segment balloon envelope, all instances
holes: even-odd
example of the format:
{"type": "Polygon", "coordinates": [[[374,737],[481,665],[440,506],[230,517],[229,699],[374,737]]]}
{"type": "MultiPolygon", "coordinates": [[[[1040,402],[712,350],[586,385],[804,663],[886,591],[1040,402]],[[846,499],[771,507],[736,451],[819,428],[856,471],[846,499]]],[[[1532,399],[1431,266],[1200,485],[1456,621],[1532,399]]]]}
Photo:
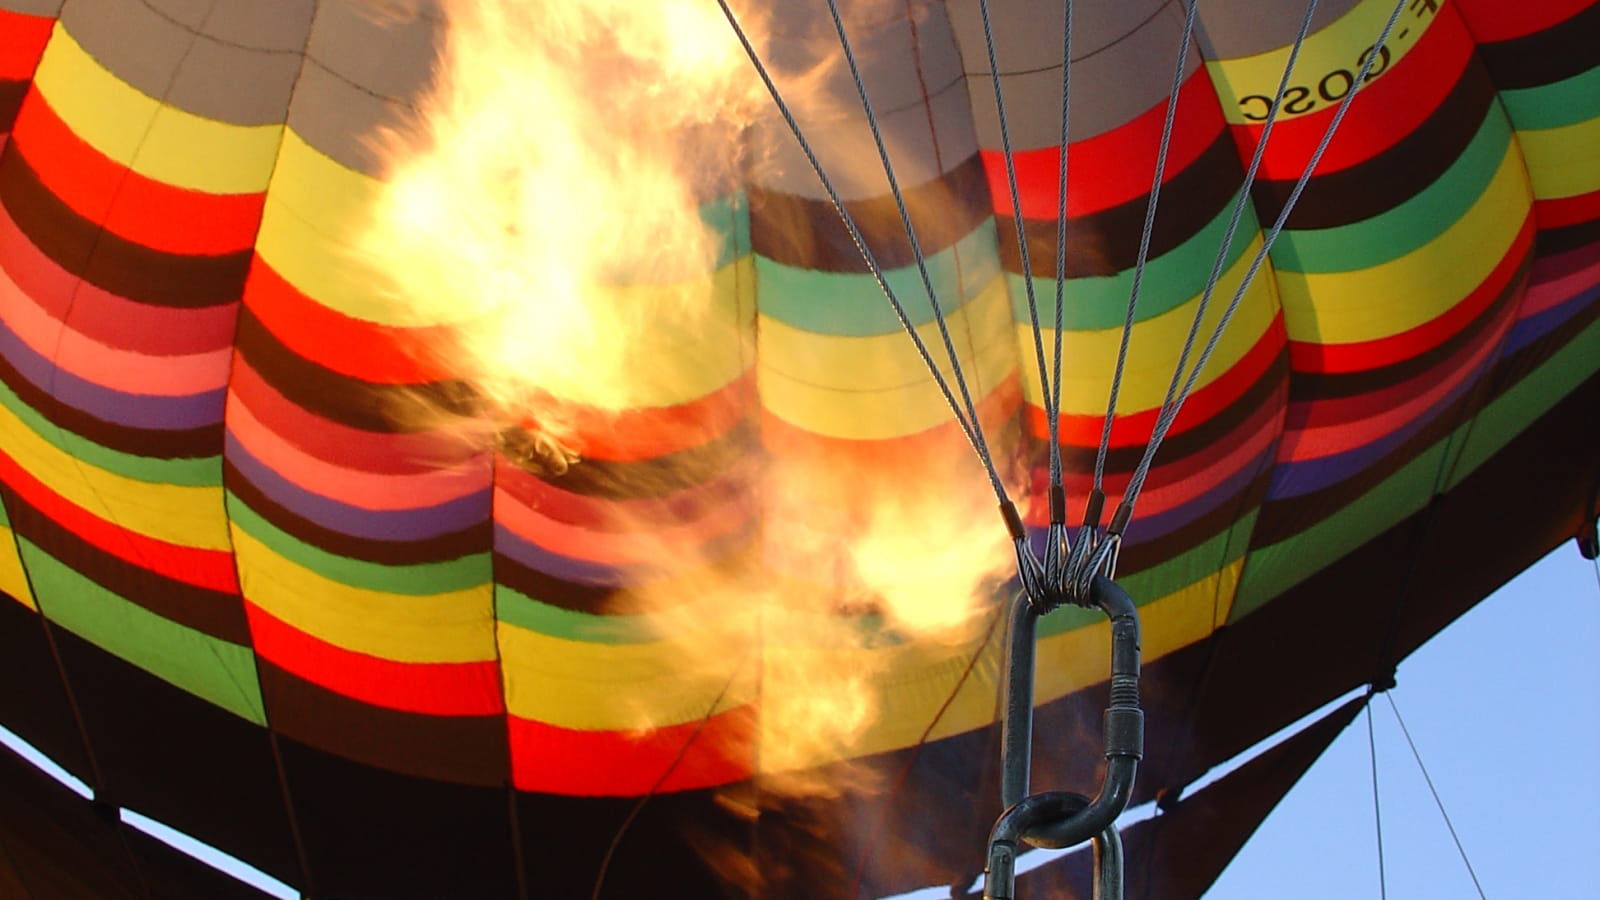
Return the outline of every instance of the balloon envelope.
{"type": "MultiPolygon", "coordinates": [[[[607,892],[872,896],[973,874],[996,806],[993,733],[1006,537],[965,439],[801,152],[769,109],[736,124],[731,168],[697,169],[682,189],[706,235],[691,271],[606,274],[621,309],[664,310],[690,281],[704,302],[685,329],[653,313],[603,322],[591,362],[616,352],[625,404],[583,395],[601,366],[565,368],[578,384],[498,401],[460,350],[471,314],[396,300],[453,284],[479,289],[516,261],[445,242],[462,217],[411,221],[374,257],[372,221],[416,146],[400,139],[451,85],[450,6],[375,11],[372,4],[4,0],[0,17],[0,489],[9,541],[0,542],[0,721],[89,783],[100,798],[183,829],[318,897],[584,896],[611,855],[607,892]],[[891,588],[936,573],[961,549],[962,608],[931,637],[891,588]],[[840,711],[807,721],[819,692],[868,709],[827,742],[840,711]]],[[[1142,606],[1151,732],[1139,796],[1173,789],[1354,684],[1382,680],[1421,641],[1596,514],[1600,393],[1600,4],[1409,3],[1382,51],[1374,48],[1391,2],[1325,2],[1313,21],[1230,246],[1218,256],[1301,15],[1279,3],[1203,3],[1173,110],[1157,215],[1145,228],[1185,10],[1162,2],[1075,4],[1064,253],[1060,438],[1076,523],[1092,474],[1136,262],[1149,242],[1105,471],[1113,505],[1139,460],[1214,266],[1221,272],[1198,342],[1204,345],[1347,93],[1362,86],[1161,447],[1122,551],[1119,578],[1142,606]]],[[[1048,354],[1054,338],[1062,23],[1058,3],[994,3],[992,28],[1028,263],[1024,266],[978,3],[845,4],[851,42],[978,416],[1035,537],[1043,528],[1047,421],[1027,297],[1031,274],[1048,354]]],[[[826,10],[746,10],[809,139],[915,328],[939,356],[944,343],[826,10]]],[[[1088,789],[1097,759],[1105,635],[1093,616],[1063,610],[1041,630],[1037,784],[1088,789]]],[[[600,240],[623,197],[545,184],[512,225],[600,240]]],[[[434,149],[489,160],[474,186],[501,185],[491,163],[523,152],[470,131],[431,133],[434,149]]],[[[541,133],[546,121],[516,105],[487,121],[514,136],[541,133]]],[[[529,326],[563,336],[549,302],[529,326]]],[[[635,133],[590,110],[584,128],[635,133]]],[[[640,260],[637,228],[611,253],[640,260]]]]}

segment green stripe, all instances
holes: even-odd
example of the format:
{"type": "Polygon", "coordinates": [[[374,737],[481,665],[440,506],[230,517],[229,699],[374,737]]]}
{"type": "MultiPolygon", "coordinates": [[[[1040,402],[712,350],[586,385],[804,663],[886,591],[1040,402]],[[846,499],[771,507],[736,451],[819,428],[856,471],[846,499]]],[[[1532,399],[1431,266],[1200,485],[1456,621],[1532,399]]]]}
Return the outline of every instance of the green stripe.
{"type": "Polygon", "coordinates": [[[1462,219],[1485,192],[1509,151],[1512,134],[1508,121],[1493,110],[1460,156],[1435,182],[1397,206],[1372,218],[1334,228],[1282,232],[1270,255],[1277,269],[1307,273],[1324,273],[1353,271],[1374,267],[1402,257],[1428,244],[1462,219]]]}
{"type": "Polygon", "coordinates": [[[226,499],[230,521],[246,533],[293,563],[327,578],[356,588],[408,596],[426,596],[478,587],[490,582],[491,574],[491,554],[487,550],[452,560],[404,565],[377,563],[340,556],[313,546],[280,529],[254,511],[238,496],[230,492],[226,499]]]}
{"type": "Polygon", "coordinates": [[[1580,123],[1600,116],[1600,65],[1585,72],[1557,82],[1532,88],[1501,91],[1500,97],[1511,119],[1518,129],[1549,129],[1580,123]]]}
{"type": "Polygon", "coordinates": [[[1452,489],[1600,368],[1600,323],[1592,323],[1552,357],[1482,409],[1472,421],[1461,426],[1371,490],[1316,525],[1289,539],[1251,551],[1232,618],[1238,619],[1285,592],[1401,520],[1421,510],[1431,498],[1442,466],[1451,472],[1444,489],[1452,489]]]}
{"type": "Polygon", "coordinates": [[[267,724],[251,648],[218,639],[164,618],[108,590],[76,572],[28,540],[20,540],[22,555],[47,618],[112,654],[168,682],[258,725],[267,724]]]}
{"type": "MultiPolygon", "coordinates": [[[[1237,192],[1207,225],[1166,254],[1148,260],[1141,281],[1135,320],[1146,321],[1176,308],[1202,294],[1237,198],[1237,192]]],[[[1064,327],[1071,330],[1098,330],[1122,327],[1128,302],[1132,288],[1133,268],[1114,275],[1067,279],[1064,290],[1064,327]]],[[[1254,210],[1247,207],[1243,212],[1222,271],[1227,272],[1245,252],[1258,230],[1254,210]]],[[[1054,279],[1034,279],[1041,325],[1050,329],[1054,322],[1054,279]]],[[[1024,282],[1020,274],[1007,273],[1014,318],[1018,323],[1029,323],[1024,282]]]]}
{"type": "MultiPolygon", "coordinates": [[[[1140,606],[1173,594],[1214,575],[1243,556],[1256,520],[1256,509],[1252,508],[1225,530],[1217,533],[1205,541],[1156,566],[1117,577],[1116,581],[1140,606]]],[[[1100,611],[1074,607],[1064,607],[1040,621],[1039,636],[1049,636],[1106,621],[1100,611]]]]}
{"type": "Polygon", "coordinates": [[[94,466],[128,478],[149,483],[199,487],[220,487],[222,482],[222,459],[220,455],[191,458],[165,459],[140,456],[113,450],[60,427],[50,421],[14,393],[7,384],[0,382],[0,402],[42,438],[66,454],[94,466]]]}
{"type": "MultiPolygon", "coordinates": [[[[759,255],[755,257],[759,312],[810,333],[844,336],[869,336],[895,333],[903,328],[870,272],[838,273],[792,267],[759,255]]],[[[942,311],[947,315],[985,289],[999,273],[996,230],[992,218],[988,218],[954,245],[927,257],[927,268],[942,311]]],[[[916,265],[885,270],[885,278],[915,326],[933,321],[933,311],[916,265]]]]}
{"type": "Polygon", "coordinates": [[[661,639],[660,631],[652,626],[647,617],[623,615],[594,615],[565,609],[538,601],[512,588],[497,583],[494,590],[497,619],[519,627],[558,638],[591,643],[614,644],[643,643],[661,639]]]}
{"type": "Polygon", "coordinates": [[[1592,322],[1543,363],[1483,408],[1478,414],[1462,446],[1460,458],[1453,467],[1447,485],[1453,489],[1498,451],[1600,369],[1600,319],[1592,322]]]}

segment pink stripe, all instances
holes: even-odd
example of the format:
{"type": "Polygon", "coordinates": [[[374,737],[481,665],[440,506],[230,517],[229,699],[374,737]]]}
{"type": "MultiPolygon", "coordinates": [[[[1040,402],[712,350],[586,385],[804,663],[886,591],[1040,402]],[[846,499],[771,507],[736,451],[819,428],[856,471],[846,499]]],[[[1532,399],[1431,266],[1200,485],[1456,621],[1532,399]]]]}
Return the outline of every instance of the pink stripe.
{"type": "Polygon", "coordinates": [[[1600,283],[1600,260],[1595,263],[1564,276],[1552,280],[1530,284],[1520,311],[1520,317],[1525,319],[1559,305],[1600,283]]]}
{"type": "Polygon", "coordinates": [[[713,540],[737,532],[756,515],[753,502],[731,502],[710,508],[702,517],[673,526],[652,527],[620,533],[615,529],[596,531],[558,521],[542,515],[498,486],[494,493],[494,516],[496,523],[540,547],[567,557],[609,565],[658,565],[667,561],[697,558],[702,548],[713,540]]]}
{"type": "Polygon", "coordinates": [[[309,411],[285,397],[252,368],[242,354],[234,362],[230,393],[234,402],[229,411],[244,405],[262,426],[279,435],[291,435],[298,450],[323,460],[336,460],[359,471],[409,477],[457,467],[488,466],[488,449],[476,449],[466,438],[442,431],[379,433],[344,425],[309,411]]]}
{"type": "Polygon", "coordinates": [[[226,384],[232,350],[229,346],[198,354],[154,357],[133,351],[110,347],[66,326],[38,304],[0,269],[0,318],[28,347],[63,370],[91,382],[121,392],[170,397],[188,396],[218,389],[226,384]]]}
{"type": "Polygon", "coordinates": [[[30,241],[19,228],[4,205],[0,203],[0,266],[19,289],[54,319],[68,319],[86,336],[103,344],[154,357],[162,357],[206,353],[231,346],[235,327],[237,305],[232,303],[197,309],[163,307],[136,303],[100,288],[65,270],[30,241]]]}
{"type": "Polygon", "coordinates": [[[470,495],[487,485],[489,477],[488,453],[484,453],[464,463],[421,473],[397,475],[364,471],[333,464],[307,452],[261,423],[236,393],[231,391],[226,424],[230,431],[252,455],[272,469],[308,491],[365,509],[382,511],[403,510],[435,506],[470,495]]]}
{"type": "MultiPolygon", "coordinates": [[[[1155,515],[1176,509],[1202,496],[1237,473],[1271,446],[1281,426],[1281,417],[1275,413],[1283,407],[1273,404],[1274,414],[1264,417],[1246,437],[1233,445],[1233,449],[1215,462],[1196,472],[1162,483],[1160,468],[1152,470],[1151,478],[1137,499],[1138,511],[1144,515],[1155,515]]],[[[1127,484],[1125,480],[1116,498],[1108,496],[1107,509],[1114,509],[1114,502],[1121,502],[1120,491],[1127,484]]],[[[1231,434],[1225,441],[1230,443],[1234,440],[1231,434]]]]}
{"type": "MultiPolygon", "coordinates": [[[[1344,452],[1376,441],[1403,428],[1422,416],[1455,388],[1480,373],[1479,365],[1500,345],[1500,338],[1509,324],[1509,319],[1503,319],[1487,333],[1494,339],[1483,341],[1444,378],[1430,388],[1402,395],[1410,398],[1400,405],[1386,408],[1377,414],[1361,419],[1346,420],[1339,423],[1286,431],[1279,452],[1279,462],[1301,461],[1344,452]]],[[[1435,375],[1430,372],[1418,377],[1414,382],[1424,382],[1435,375]]]]}

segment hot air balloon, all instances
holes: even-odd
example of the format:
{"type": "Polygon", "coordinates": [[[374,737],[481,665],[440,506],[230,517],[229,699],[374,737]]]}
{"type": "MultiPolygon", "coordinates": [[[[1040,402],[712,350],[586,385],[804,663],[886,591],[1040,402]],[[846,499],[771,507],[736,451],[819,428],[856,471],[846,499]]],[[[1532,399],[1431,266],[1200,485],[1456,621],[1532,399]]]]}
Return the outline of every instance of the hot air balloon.
{"type": "MultiPolygon", "coordinates": [[[[1329,0],[1320,4],[927,0],[718,5],[136,0],[0,0],[0,570],[0,722],[91,787],[94,805],[44,796],[13,771],[17,808],[42,823],[14,871],[69,896],[250,896],[114,823],[123,808],[195,836],[313,897],[880,896],[932,884],[971,885],[1000,806],[998,721],[1004,609],[1018,589],[1015,548],[1106,546],[1143,623],[1144,760],[1132,794],[1183,809],[1182,790],[1208,769],[1356,685],[1385,686],[1400,659],[1534,559],[1593,523],[1600,501],[1600,41],[1600,4],[1329,0]]],[[[1097,781],[1107,630],[1098,613],[1067,607],[1039,621],[1033,773],[1038,784],[1085,790],[1097,781]]],[[[1215,872],[1169,888],[1193,897],[1215,872]]]]}

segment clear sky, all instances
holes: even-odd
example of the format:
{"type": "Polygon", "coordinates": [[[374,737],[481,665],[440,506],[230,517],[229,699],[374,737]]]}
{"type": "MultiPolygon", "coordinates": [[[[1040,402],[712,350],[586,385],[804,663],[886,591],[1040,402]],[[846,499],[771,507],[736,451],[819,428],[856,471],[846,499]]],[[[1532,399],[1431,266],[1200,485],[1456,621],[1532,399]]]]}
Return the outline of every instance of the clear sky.
{"type": "MultiPolygon", "coordinates": [[[[1400,665],[1393,695],[1488,898],[1600,899],[1600,629],[1600,590],[1595,569],[1569,541],[1447,628],[1400,665]]],[[[1274,811],[1206,896],[1212,900],[1294,897],[1300,900],[1380,898],[1368,734],[1365,716],[1359,716],[1274,811]]],[[[1477,893],[1387,702],[1380,696],[1371,706],[1377,752],[1387,892],[1389,900],[1477,897],[1477,893]]]]}

